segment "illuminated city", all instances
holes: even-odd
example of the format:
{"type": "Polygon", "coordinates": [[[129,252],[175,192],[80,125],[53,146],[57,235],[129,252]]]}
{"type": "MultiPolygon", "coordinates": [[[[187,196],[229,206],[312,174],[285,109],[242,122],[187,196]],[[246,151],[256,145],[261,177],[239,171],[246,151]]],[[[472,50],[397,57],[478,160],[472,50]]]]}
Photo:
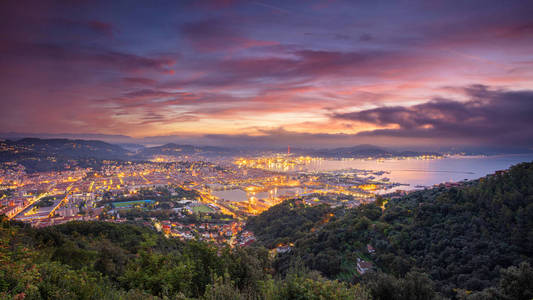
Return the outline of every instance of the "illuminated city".
{"type": "MultiPolygon", "coordinates": [[[[174,157],[155,156],[147,162],[104,161],[100,170],[96,171],[91,168],[76,168],[60,171],[27,173],[24,167],[14,162],[5,163],[0,179],[2,189],[10,192],[3,194],[1,199],[2,211],[8,218],[27,222],[37,227],[55,225],[74,220],[102,220],[113,222],[137,221],[164,231],[167,235],[184,239],[198,238],[221,242],[234,242],[247,216],[256,215],[287,199],[301,198],[310,206],[325,203],[329,205],[351,207],[374,200],[376,190],[391,190],[400,183],[391,183],[387,177],[377,179],[387,172],[350,169],[331,172],[313,172],[292,170],[323,158],[304,156],[293,156],[289,154],[278,154],[273,156],[237,158],[222,165],[203,161],[177,161],[174,157]],[[190,223],[190,215],[198,217],[190,223]]],[[[5,146],[4,151],[21,151],[5,146]]]]}

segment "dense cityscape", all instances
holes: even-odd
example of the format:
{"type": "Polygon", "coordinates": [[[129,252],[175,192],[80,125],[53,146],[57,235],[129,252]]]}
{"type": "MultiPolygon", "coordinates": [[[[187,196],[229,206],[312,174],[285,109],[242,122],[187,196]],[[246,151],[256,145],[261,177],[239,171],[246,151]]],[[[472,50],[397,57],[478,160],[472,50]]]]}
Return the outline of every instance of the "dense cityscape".
{"type": "MultiPolygon", "coordinates": [[[[253,232],[243,231],[246,217],[256,215],[288,199],[299,198],[309,206],[324,204],[349,208],[373,201],[378,191],[397,192],[394,188],[403,184],[391,182],[386,176],[386,171],[347,169],[328,172],[305,171],[300,167],[323,158],[291,155],[290,148],[287,153],[255,157],[231,157],[213,162],[194,160],[181,160],[181,156],[155,155],[145,161],[123,161],[103,160],[98,170],[78,167],[75,159],[72,166],[67,164],[62,171],[30,172],[16,161],[3,161],[0,177],[1,196],[0,213],[6,215],[9,219],[26,222],[35,227],[42,227],[74,221],[90,221],[99,220],[118,223],[131,222],[154,228],[168,236],[183,239],[197,239],[233,245],[244,245],[254,240],[253,232]]],[[[2,152],[4,157],[38,146],[23,149],[3,145],[2,152]]],[[[439,156],[420,155],[401,159],[439,159],[439,156]]],[[[72,149],[79,148],[74,142],[72,149]]],[[[370,157],[366,160],[377,159],[370,157]]]]}

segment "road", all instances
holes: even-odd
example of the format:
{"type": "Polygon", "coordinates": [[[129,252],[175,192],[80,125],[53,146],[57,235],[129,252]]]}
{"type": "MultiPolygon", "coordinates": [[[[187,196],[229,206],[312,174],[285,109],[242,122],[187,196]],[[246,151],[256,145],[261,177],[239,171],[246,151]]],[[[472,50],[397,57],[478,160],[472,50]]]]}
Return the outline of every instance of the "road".
{"type": "Polygon", "coordinates": [[[19,214],[23,212],[28,208],[39,201],[44,197],[45,197],[49,195],[48,192],[45,192],[36,197],[32,200],[26,205],[22,208],[15,214],[11,217],[7,219],[11,219],[9,220],[16,218],[19,214]]]}
{"type": "Polygon", "coordinates": [[[68,202],[68,196],[70,195],[73,184],[72,184],[66,189],[66,193],[65,196],[50,212],[48,216],[51,217],[52,217],[57,209],[68,202]]]}

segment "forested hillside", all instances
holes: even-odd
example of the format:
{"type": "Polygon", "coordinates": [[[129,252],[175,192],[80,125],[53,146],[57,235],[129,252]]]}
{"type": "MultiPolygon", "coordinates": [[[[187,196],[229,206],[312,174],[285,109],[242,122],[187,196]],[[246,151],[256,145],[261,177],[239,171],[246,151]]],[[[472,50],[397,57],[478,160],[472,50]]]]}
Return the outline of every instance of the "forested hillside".
{"type": "MultiPolygon", "coordinates": [[[[339,279],[350,282],[364,282],[370,278],[384,282],[392,282],[398,278],[406,278],[416,273],[431,280],[436,290],[446,297],[468,297],[474,299],[494,298],[509,299],[531,299],[533,295],[533,272],[530,266],[533,256],[533,163],[525,163],[512,167],[509,171],[490,176],[452,188],[440,187],[412,193],[405,197],[388,201],[384,210],[380,207],[386,199],[380,199],[375,203],[361,206],[355,209],[345,210],[342,217],[333,218],[317,230],[308,230],[304,236],[300,233],[289,236],[283,235],[279,237],[296,244],[292,252],[278,256],[275,266],[280,272],[300,263],[332,279],[339,279]],[[371,262],[375,271],[361,277],[355,270],[358,258],[371,262]],[[368,244],[376,253],[369,253],[368,244]]],[[[276,222],[270,211],[266,212],[249,224],[265,224],[276,222]]],[[[388,286],[375,286],[373,293],[376,298],[386,289],[394,290],[393,285],[388,286]]],[[[290,212],[297,215],[306,215],[306,210],[313,210],[317,208],[299,208],[305,212],[290,212]]],[[[277,238],[268,236],[267,242],[277,238]]],[[[317,228],[306,224],[305,228],[317,228]]]]}
{"type": "Polygon", "coordinates": [[[95,168],[100,165],[102,160],[122,160],[128,158],[129,152],[119,146],[99,141],[59,139],[48,139],[27,138],[14,141],[9,140],[5,141],[0,141],[0,162],[15,162],[25,167],[27,172],[37,172],[68,169],[75,166],[84,167],[91,167],[95,168]]]}
{"type": "Polygon", "coordinates": [[[202,242],[181,242],[176,239],[169,239],[149,229],[130,225],[99,222],[74,222],[42,229],[32,229],[21,223],[14,223],[2,218],[0,229],[0,299],[218,299],[370,299],[364,287],[324,279],[317,274],[295,271],[282,280],[273,273],[270,259],[266,248],[255,248],[237,249],[221,248],[202,242]]]}
{"type": "Polygon", "coordinates": [[[286,244],[303,237],[316,226],[320,226],[319,225],[333,216],[333,209],[326,205],[315,206],[306,208],[302,202],[297,200],[289,200],[271,208],[265,212],[259,217],[249,218],[247,224],[247,228],[255,233],[262,245],[268,248],[272,248],[279,244],[286,244]]]}

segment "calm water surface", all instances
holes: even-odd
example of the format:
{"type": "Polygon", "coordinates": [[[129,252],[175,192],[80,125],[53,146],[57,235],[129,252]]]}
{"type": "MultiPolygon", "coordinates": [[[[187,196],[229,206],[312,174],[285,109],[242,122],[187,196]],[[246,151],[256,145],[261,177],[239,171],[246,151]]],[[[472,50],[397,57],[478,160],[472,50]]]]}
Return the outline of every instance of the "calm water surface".
{"type": "MultiPolygon", "coordinates": [[[[376,178],[387,178],[396,183],[407,184],[403,186],[394,187],[393,190],[400,189],[408,190],[446,182],[454,182],[479,178],[496,171],[504,169],[521,162],[533,162],[533,152],[532,154],[516,155],[484,156],[460,156],[429,160],[406,159],[400,160],[394,159],[380,160],[317,160],[305,165],[298,166],[287,171],[315,171],[319,172],[352,169],[380,171],[386,171],[386,173],[376,178]]],[[[278,196],[288,196],[307,192],[299,188],[276,188],[264,192],[248,193],[240,189],[231,189],[211,192],[219,198],[234,201],[247,201],[252,197],[259,199],[267,199],[278,196]]],[[[379,192],[391,192],[385,190],[379,192]]]]}
{"type": "Polygon", "coordinates": [[[312,171],[331,171],[352,168],[365,170],[386,171],[391,173],[382,175],[388,178],[393,182],[409,184],[411,189],[416,185],[429,186],[445,182],[455,182],[467,179],[476,179],[495,172],[495,171],[509,168],[511,166],[521,162],[529,162],[533,161],[533,154],[522,154],[520,155],[478,156],[465,156],[449,157],[441,159],[427,160],[406,159],[402,160],[390,159],[382,161],[372,160],[324,160],[314,161],[308,165],[302,166],[303,170],[312,171]]]}

